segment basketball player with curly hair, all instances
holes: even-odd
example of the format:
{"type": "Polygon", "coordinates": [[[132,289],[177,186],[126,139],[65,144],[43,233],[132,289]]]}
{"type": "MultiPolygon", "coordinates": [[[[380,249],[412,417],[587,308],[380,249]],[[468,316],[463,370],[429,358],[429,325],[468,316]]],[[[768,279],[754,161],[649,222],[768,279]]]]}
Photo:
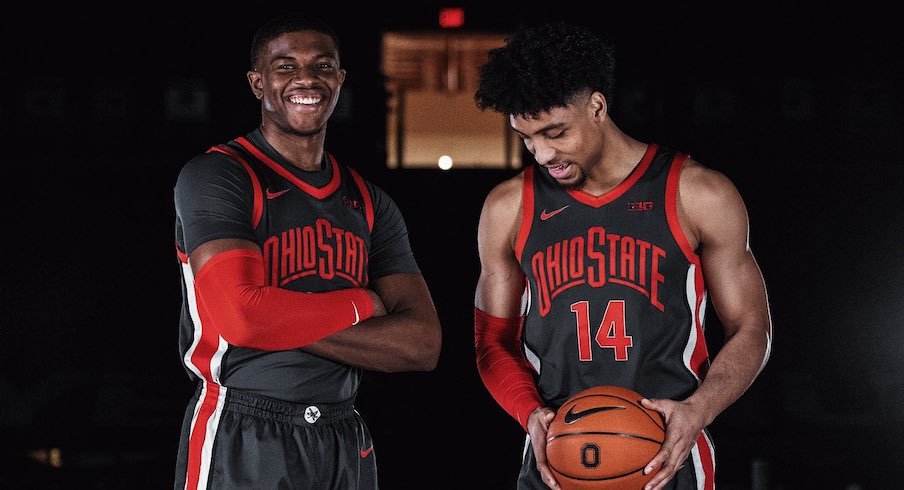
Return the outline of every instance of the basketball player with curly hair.
{"type": "Polygon", "coordinates": [[[764,279],[748,243],[748,216],[743,199],[730,179],[679,151],[623,133],[611,116],[615,60],[613,47],[587,28],[559,22],[520,30],[509,37],[504,46],[491,51],[474,98],[480,108],[504,113],[536,161],[516,176],[495,186],[487,195],[480,215],[477,242],[481,269],[475,294],[475,341],[479,374],[490,394],[528,433],[518,489],[558,488],[546,459],[546,431],[556,409],[571,395],[596,385],[619,385],[644,395],[643,405],[661,413],[666,421],[665,442],[643,471],[653,475],[646,489],[710,489],[714,487],[715,452],[707,426],[751,387],[770,356],[772,325],[764,279]],[[710,301],[724,329],[724,343],[711,359],[704,339],[703,321],[710,301]]]}

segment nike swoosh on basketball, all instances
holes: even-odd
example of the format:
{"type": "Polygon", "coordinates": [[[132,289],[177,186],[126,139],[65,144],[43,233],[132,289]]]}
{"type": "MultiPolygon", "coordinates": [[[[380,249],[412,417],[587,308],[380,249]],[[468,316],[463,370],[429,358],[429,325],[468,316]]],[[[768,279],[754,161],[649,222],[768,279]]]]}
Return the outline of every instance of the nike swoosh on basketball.
{"type": "Polygon", "coordinates": [[[372,452],[373,448],[373,446],[371,446],[366,449],[360,451],[360,454],[361,458],[365,458],[372,452]]]}
{"type": "Polygon", "coordinates": [[[355,319],[352,325],[357,325],[360,320],[359,313],[357,309],[356,305],[353,301],[351,302],[354,310],[355,315],[355,319]]]}
{"type": "Polygon", "coordinates": [[[266,195],[267,199],[273,199],[280,196],[285,193],[289,191],[291,189],[284,189],[279,191],[273,192],[272,193],[268,187],[266,190],[266,195]]]}
{"type": "Polygon", "coordinates": [[[621,410],[625,407],[615,406],[595,407],[577,412],[574,411],[575,406],[572,406],[564,417],[564,423],[569,424],[573,423],[582,418],[595,413],[612,410],[621,410]]]}
{"type": "Polygon", "coordinates": [[[570,205],[566,205],[564,206],[551,212],[547,212],[544,208],[540,215],[540,219],[544,221],[549,219],[559,213],[566,209],[570,205]]]}

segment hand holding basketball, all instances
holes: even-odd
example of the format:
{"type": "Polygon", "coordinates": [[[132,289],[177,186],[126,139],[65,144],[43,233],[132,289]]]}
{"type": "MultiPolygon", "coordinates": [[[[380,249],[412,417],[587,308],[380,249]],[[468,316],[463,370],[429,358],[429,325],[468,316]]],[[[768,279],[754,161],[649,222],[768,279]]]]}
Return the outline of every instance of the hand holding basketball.
{"type": "Polygon", "coordinates": [[[658,452],[665,438],[665,422],[660,414],[641,405],[642,395],[630,389],[614,386],[596,386],[574,395],[561,406],[549,426],[546,451],[548,463],[563,490],[642,488],[654,475],[643,475],[643,468],[658,452]]]}

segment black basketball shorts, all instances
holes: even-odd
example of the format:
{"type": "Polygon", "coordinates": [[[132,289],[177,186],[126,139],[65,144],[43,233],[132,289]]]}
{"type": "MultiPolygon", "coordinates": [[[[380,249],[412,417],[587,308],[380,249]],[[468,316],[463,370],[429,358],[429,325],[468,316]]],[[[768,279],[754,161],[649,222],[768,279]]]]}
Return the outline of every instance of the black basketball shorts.
{"type": "Polygon", "coordinates": [[[378,488],[376,461],[370,432],[353,405],[353,401],[336,405],[291,403],[222,387],[214,387],[225,392],[212,396],[200,388],[187,407],[181,433],[174,490],[265,489],[308,490],[312,489],[361,490],[374,490],[378,488]]]}

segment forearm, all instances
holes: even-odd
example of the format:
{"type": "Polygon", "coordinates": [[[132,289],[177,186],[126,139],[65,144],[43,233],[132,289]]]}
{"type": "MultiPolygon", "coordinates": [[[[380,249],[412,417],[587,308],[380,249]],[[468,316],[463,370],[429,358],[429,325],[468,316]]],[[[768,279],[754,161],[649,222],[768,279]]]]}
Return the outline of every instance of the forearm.
{"type": "Polygon", "coordinates": [[[264,350],[287,350],[302,347],[369,317],[373,314],[373,302],[364,289],[351,289],[322,293],[302,293],[265,285],[263,262],[259,253],[248,249],[234,249],[217,254],[206,262],[195,277],[195,289],[199,315],[203,324],[212,328],[231,345],[264,350]]]}
{"type": "Polygon", "coordinates": [[[736,401],[752,384],[767,362],[770,348],[770,340],[766,331],[752,329],[748,331],[740,331],[727,340],[717,354],[698,389],[686,401],[699,407],[706,416],[706,425],[712,424],[715,418],[736,401]]]}
{"type": "Polygon", "coordinates": [[[372,318],[355,326],[335,333],[303,348],[306,351],[335,361],[369,370],[384,372],[429,371],[435,368],[439,354],[441,339],[435,324],[428,315],[409,310],[403,310],[372,318]]]}
{"type": "Polygon", "coordinates": [[[520,334],[521,318],[503,318],[490,315],[475,307],[475,347],[478,372],[485,386],[498,404],[527,431],[530,414],[544,403],[538,392],[531,368],[517,345],[520,334]]]}
{"type": "Polygon", "coordinates": [[[440,323],[429,290],[421,274],[393,274],[376,279],[373,284],[373,288],[385,307],[386,315],[379,314],[360,324],[332,335],[304,349],[309,352],[343,363],[370,370],[385,372],[414,371],[429,371],[435,368],[439,357],[442,339],[440,323]]]}

